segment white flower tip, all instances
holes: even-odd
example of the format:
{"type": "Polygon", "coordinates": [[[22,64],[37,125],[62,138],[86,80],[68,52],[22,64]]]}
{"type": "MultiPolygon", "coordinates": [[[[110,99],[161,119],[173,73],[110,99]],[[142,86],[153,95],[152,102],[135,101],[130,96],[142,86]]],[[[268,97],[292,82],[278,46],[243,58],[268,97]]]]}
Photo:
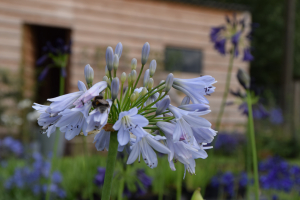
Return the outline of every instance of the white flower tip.
{"type": "Polygon", "coordinates": [[[137,65],[137,59],[135,58],[133,58],[131,62],[131,69],[134,70],[136,69],[137,65]]]}
{"type": "Polygon", "coordinates": [[[124,71],[121,75],[121,83],[123,84],[126,80],[126,73],[124,71]]]}
{"type": "Polygon", "coordinates": [[[88,64],[87,64],[84,69],[84,73],[86,81],[87,84],[90,85],[93,83],[94,75],[94,71],[92,67],[88,64]]]}
{"type": "Polygon", "coordinates": [[[172,73],[171,73],[167,76],[165,86],[165,92],[169,92],[169,91],[171,88],[173,84],[174,77],[172,73]]]}
{"type": "Polygon", "coordinates": [[[119,65],[119,57],[116,53],[114,56],[113,62],[113,66],[114,70],[117,70],[119,65]]]}

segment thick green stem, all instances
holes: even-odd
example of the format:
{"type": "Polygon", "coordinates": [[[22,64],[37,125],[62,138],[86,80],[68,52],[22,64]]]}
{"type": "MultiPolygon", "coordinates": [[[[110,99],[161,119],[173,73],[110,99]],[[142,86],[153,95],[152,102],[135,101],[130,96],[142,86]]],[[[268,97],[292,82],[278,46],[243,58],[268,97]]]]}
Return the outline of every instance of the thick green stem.
{"type": "Polygon", "coordinates": [[[178,163],[178,166],[176,172],[177,170],[176,185],[177,188],[176,193],[176,200],[181,200],[182,186],[182,178],[183,180],[182,173],[182,164],[180,163],[178,163]]]}
{"type": "Polygon", "coordinates": [[[220,108],[217,119],[216,123],[215,130],[219,131],[220,126],[226,103],[228,94],[229,93],[229,89],[231,80],[231,74],[233,66],[234,56],[234,50],[233,50],[230,57],[229,64],[228,68],[226,81],[225,88],[223,95],[223,96],[220,108]]]}
{"type": "Polygon", "coordinates": [[[255,198],[257,200],[259,199],[259,178],[258,173],[257,156],[255,138],[254,127],[252,109],[251,94],[249,90],[247,90],[247,99],[248,109],[248,113],[249,129],[250,137],[252,152],[253,163],[254,177],[255,198]]]}
{"type": "Polygon", "coordinates": [[[102,192],[102,196],[101,200],[110,200],[110,197],[112,185],[114,171],[116,160],[118,146],[117,133],[118,132],[111,132],[110,137],[109,149],[108,154],[106,168],[104,183],[103,189],[102,192]]]}

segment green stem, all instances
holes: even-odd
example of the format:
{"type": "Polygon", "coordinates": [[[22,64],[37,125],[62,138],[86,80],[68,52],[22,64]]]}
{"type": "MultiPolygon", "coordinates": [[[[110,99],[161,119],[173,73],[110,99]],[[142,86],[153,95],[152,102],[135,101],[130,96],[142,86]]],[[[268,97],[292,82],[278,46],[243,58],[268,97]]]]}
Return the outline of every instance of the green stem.
{"type": "Polygon", "coordinates": [[[110,197],[112,185],[114,171],[116,160],[118,146],[117,133],[118,132],[111,132],[110,137],[109,149],[108,154],[106,168],[104,183],[103,189],[102,192],[102,200],[110,200],[110,197]]]}
{"type": "MultiPolygon", "coordinates": [[[[250,134],[249,119],[248,117],[247,132],[247,142],[246,146],[247,144],[246,151],[246,167],[247,175],[250,176],[251,172],[251,156],[252,158],[251,151],[251,147],[250,143],[251,139],[250,134]]],[[[246,192],[247,196],[247,200],[250,200],[250,184],[247,184],[247,190],[246,192]]]]}
{"type": "Polygon", "coordinates": [[[182,167],[181,163],[179,163],[177,169],[177,175],[176,179],[177,177],[176,184],[177,189],[176,194],[176,200],[181,200],[182,184],[182,179],[183,179],[182,175],[181,171],[182,173],[182,167]]]}
{"type": "Polygon", "coordinates": [[[251,94],[249,90],[247,90],[247,97],[248,111],[249,129],[250,137],[252,152],[253,163],[254,177],[255,198],[257,200],[259,199],[259,178],[258,173],[257,156],[255,138],[254,127],[252,109],[251,94]]]}
{"type": "Polygon", "coordinates": [[[120,183],[118,194],[118,200],[122,200],[123,193],[124,189],[124,178],[121,178],[120,183]]]}
{"type": "MultiPolygon", "coordinates": [[[[53,163],[56,158],[57,151],[58,147],[60,133],[59,128],[56,128],[55,138],[54,145],[53,153],[51,161],[50,172],[54,171],[53,170],[53,163]]],[[[60,75],[60,81],[59,94],[60,96],[64,94],[65,82],[64,76],[60,75]]],[[[52,181],[52,177],[50,174],[48,182],[48,186],[46,196],[46,200],[49,200],[50,198],[50,186],[52,181]]]]}
{"type": "Polygon", "coordinates": [[[215,130],[219,131],[220,126],[221,122],[225,107],[229,90],[231,79],[231,74],[233,66],[234,56],[234,48],[233,51],[232,51],[229,63],[229,67],[228,68],[226,81],[225,88],[223,95],[223,96],[220,108],[217,119],[216,124],[215,130]]]}
{"type": "Polygon", "coordinates": [[[134,90],[136,87],[141,75],[143,71],[144,65],[142,65],[139,75],[134,86],[132,91],[134,91],[134,90]]]}

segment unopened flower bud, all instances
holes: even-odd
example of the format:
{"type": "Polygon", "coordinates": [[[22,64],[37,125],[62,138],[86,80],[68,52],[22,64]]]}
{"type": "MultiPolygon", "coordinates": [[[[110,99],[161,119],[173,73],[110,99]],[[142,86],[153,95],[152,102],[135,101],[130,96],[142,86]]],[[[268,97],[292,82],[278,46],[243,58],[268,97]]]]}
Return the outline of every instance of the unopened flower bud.
{"type": "Polygon", "coordinates": [[[130,72],[128,75],[128,84],[131,84],[132,81],[131,74],[130,72]]]}
{"type": "Polygon", "coordinates": [[[182,101],[181,104],[181,105],[185,105],[190,103],[190,97],[186,96],[185,96],[182,101]]]}
{"type": "Polygon", "coordinates": [[[245,89],[249,89],[250,87],[250,78],[248,74],[244,70],[240,69],[239,69],[237,74],[237,78],[240,83],[245,89]]]}
{"type": "Polygon", "coordinates": [[[87,64],[84,69],[84,73],[86,81],[86,82],[88,85],[92,85],[94,77],[94,72],[92,67],[88,64],[87,64]]]}
{"type": "Polygon", "coordinates": [[[136,69],[137,65],[137,59],[135,58],[133,58],[131,62],[131,69],[134,70],[136,69]]]}
{"type": "Polygon", "coordinates": [[[117,98],[119,90],[119,79],[120,78],[116,77],[114,78],[113,79],[111,85],[111,95],[113,100],[117,98]]]}
{"type": "Polygon", "coordinates": [[[126,80],[126,73],[124,71],[121,75],[121,82],[123,85],[126,80]]]}
{"type": "Polygon", "coordinates": [[[152,60],[150,63],[149,69],[150,75],[150,77],[153,77],[156,70],[157,65],[156,60],[152,60]]]}
{"type": "Polygon", "coordinates": [[[156,111],[156,115],[159,115],[165,111],[169,106],[171,101],[170,102],[170,98],[169,95],[166,95],[162,100],[156,103],[157,110],[156,111]]]}
{"type": "Polygon", "coordinates": [[[140,93],[138,91],[134,91],[134,93],[137,99],[140,95],[140,93]]]}
{"type": "Polygon", "coordinates": [[[130,97],[131,102],[134,102],[136,100],[136,96],[134,92],[130,97]]]}
{"type": "Polygon", "coordinates": [[[143,85],[145,87],[147,87],[147,83],[148,83],[150,77],[149,74],[149,70],[148,68],[145,72],[144,76],[143,85]]]}
{"type": "Polygon", "coordinates": [[[142,60],[142,65],[146,65],[145,64],[147,61],[149,56],[150,50],[150,46],[148,42],[146,42],[143,47],[142,50],[142,57],[141,62],[142,60]]]}
{"type": "Polygon", "coordinates": [[[105,74],[108,78],[109,76],[109,72],[106,64],[105,69],[105,74]]]}
{"type": "Polygon", "coordinates": [[[113,66],[114,70],[117,70],[119,65],[119,58],[117,54],[115,54],[114,57],[113,62],[113,66]]]}
{"type": "Polygon", "coordinates": [[[116,47],[115,50],[115,54],[117,54],[119,59],[121,58],[123,47],[121,42],[119,42],[116,47]]]}
{"type": "Polygon", "coordinates": [[[109,71],[112,71],[113,67],[114,54],[113,51],[112,47],[108,46],[110,47],[107,47],[106,52],[106,64],[109,71]]]}
{"type": "Polygon", "coordinates": [[[143,96],[147,94],[148,92],[148,91],[144,86],[141,92],[142,97],[143,96]]]}
{"type": "Polygon", "coordinates": [[[147,84],[147,89],[150,90],[153,88],[154,82],[153,78],[149,78],[149,80],[147,84]]]}
{"type": "Polygon", "coordinates": [[[133,83],[135,81],[137,77],[137,73],[136,70],[132,70],[131,73],[131,79],[133,83]]]}
{"type": "Polygon", "coordinates": [[[103,81],[106,81],[107,83],[108,78],[109,77],[105,76],[103,77],[103,81]]]}
{"type": "Polygon", "coordinates": [[[174,77],[172,73],[171,73],[167,76],[165,86],[165,92],[168,92],[171,88],[173,83],[173,79],[174,77]]]}

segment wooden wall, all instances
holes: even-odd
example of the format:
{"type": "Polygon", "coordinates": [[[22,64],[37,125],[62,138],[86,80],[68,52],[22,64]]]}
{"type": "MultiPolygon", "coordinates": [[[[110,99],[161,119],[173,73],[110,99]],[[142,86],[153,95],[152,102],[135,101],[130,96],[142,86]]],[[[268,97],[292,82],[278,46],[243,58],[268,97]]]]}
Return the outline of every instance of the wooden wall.
{"type": "MultiPolygon", "coordinates": [[[[206,117],[214,123],[218,112],[224,88],[229,58],[221,56],[214,50],[209,38],[210,27],[224,24],[224,15],[231,13],[228,11],[197,6],[160,1],[107,0],[0,0],[0,66],[8,68],[14,72],[18,70],[24,60],[24,54],[27,38],[23,38],[24,24],[36,24],[69,28],[73,31],[71,37],[73,42],[71,62],[71,92],[76,90],[77,80],[84,80],[83,69],[86,63],[90,63],[96,70],[96,81],[102,80],[104,73],[104,52],[107,46],[114,46],[121,41],[125,49],[121,59],[121,70],[129,72],[130,61],[134,56],[140,64],[141,48],[145,42],[149,42],[151,46],[151,52],[150,59],[154,58],[158,59],[158,67],[161,71],[157,73],[155,83],[159,83],[159,79],[165,79],[167,72],[162,71],[165,46],[172,46],[202,49],[204,57],[203,64],[204,68],[201,74],[214,76],[218,82],[216,91],[209,99],[212,112],[206,117]]],[[[226,107],[223,120],[223,124],[229,129],[234,129],[245,122],[245,118],[241,116],[236,106],[226,107]]],[[[237,59],[234,64],[231,87],[236,90],[239,86],[235,75],[238,67],[247,69],[248,65],[237,59]]],[[[196,77],[200,74],[180,73],[175,73],[175,76],[185,78],[196,77]]],[[[230,94],[229,101],[234,99],[230,94]]],[[[250,13],[237,13],[241,15],[250,13]]]]}

